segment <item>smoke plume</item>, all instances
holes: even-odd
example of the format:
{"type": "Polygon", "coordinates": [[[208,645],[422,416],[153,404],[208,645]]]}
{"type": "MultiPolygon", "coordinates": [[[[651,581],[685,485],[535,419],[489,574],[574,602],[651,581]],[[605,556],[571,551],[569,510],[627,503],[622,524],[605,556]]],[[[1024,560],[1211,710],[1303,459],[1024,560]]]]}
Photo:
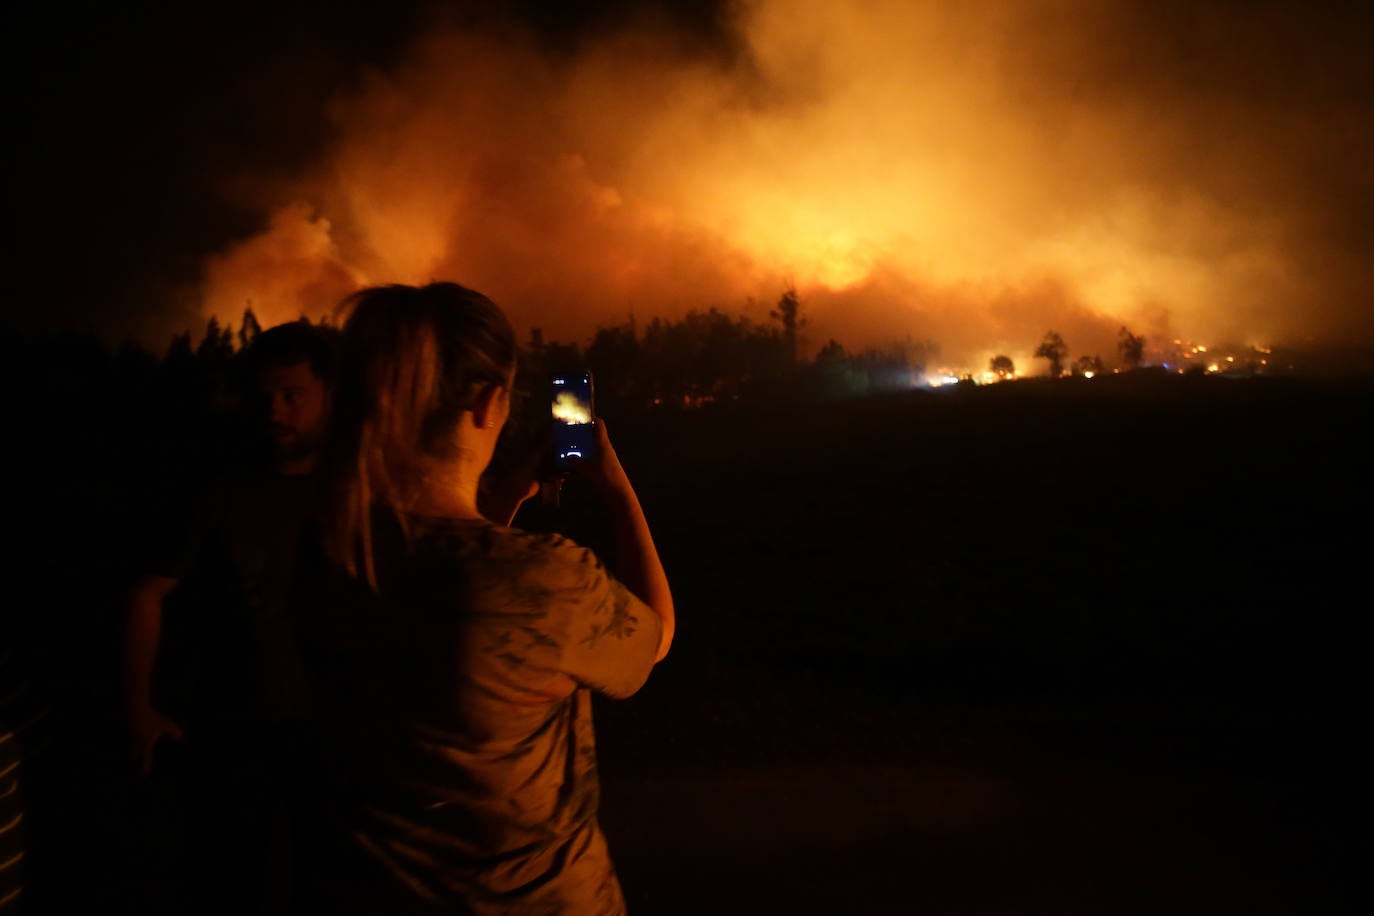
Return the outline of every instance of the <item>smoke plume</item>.
{"type": "Polygon", "coordinates": [[[799,289],[811,349],[834,337],[850,348],[908,338],[936,341],[948,362],[977,367],[998,351],[1025,362],[1046,329],[1059,330],[1074,352],[1113,356],[1121,325],[1148,336],[1258,344],[1308,338],[1373,337],[1366,286],[1374,181],[1366,106],[1371,68],[1339,14],[1307,16],[1295,5],[976,0],[959,4],[889,0],[764,0],[730,7],[725,54],[685,48],[671,30],[632,23],[561,53],[514,35],[436,24],[422,31],[402,65],[373,75],[328,111],[334,138],[321,158],[293,180],[258,189],[263,229],[205,260],[202,312],[235,321],[249,302],[265,324],[326,311],[358,285],[450,279],[484,291],[508,310],[516,324],[564,341],[583,339],[598,325],[715,307],[763,321],[786,285],[799,289]]]}

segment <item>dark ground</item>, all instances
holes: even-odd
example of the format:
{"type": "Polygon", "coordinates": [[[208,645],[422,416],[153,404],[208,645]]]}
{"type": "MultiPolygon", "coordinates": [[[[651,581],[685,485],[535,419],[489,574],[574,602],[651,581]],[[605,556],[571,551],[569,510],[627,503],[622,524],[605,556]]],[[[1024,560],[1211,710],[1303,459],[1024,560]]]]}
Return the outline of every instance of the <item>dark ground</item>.
{"type": "MultiPolygon", "coordinates": [[[[725,408],[607,420],[641,494],[675,591],[681,628],[673,653],[636,697],[599,706],[604,823],[633,914],[833,913],[1035,914],[1355,912],[1365,773],[1357,748],[1367,717],[1354,692],[1366,673],[1358,620],[1366,613],[1371,498],[1360,443],[1374,394],[1368,382],[1139,376],[926,391],[801,407],[725,408]]],[[[129,812],[137,800],[120,766],[114,715],[115,588],[126,561],[122,534],[129,512],[123,455],[65,455],[55,519],[33,530],[28,577],[47,587],[24,604],[46,657],[47,747],[33,773],[53,805],[34,812],[33,900],[63,913],[130,910],[140,887],[129,812]]]]}

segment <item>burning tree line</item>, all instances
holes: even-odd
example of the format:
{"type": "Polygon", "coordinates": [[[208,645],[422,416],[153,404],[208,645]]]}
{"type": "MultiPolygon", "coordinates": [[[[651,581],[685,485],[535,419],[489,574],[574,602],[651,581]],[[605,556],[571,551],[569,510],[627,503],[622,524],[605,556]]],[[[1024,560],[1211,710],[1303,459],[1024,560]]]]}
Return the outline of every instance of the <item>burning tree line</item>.
{"type": "MultiPolygon", "coordinates": [[[[1069,351],[1063,338],[1057,331],[1049,330],[1034,352],[1034,357],[1046,359],[1048,363],[1048,374],[1055,379],[1064,375],[1064,363],[1069,351]]],[[[1127,369],[1138,369],[1144,360],[1145,339],[1122,326],[1119,331],[1118,349],[1123,363],[1127,369]]],[[[1071,374],[1091,377],[1105,371],[1105,363],[1099,355],[1081,355],[1071,366],[1071,374]]],[[[998,355],[991,360],[990,369],[996,375],[1007,379],[1015,374],[1014,366],[1009,357],[998,355]]]]}
{"type": "MultiPolygon", "coordinates": [[[[832,338],[808,360],[799,354],[806,318],[795,289],[786,289],[765,322],[715,309],[689,311],[677,321],[656,317],[641,328],[633,322],[600,327],[585,344],[549,341],[535,328],[521,347],[516,393],[525,397],[542,395],[548,373],[587,367],[596,375],[598,404],[606,411],[695,407],[714,402],[808,400],[910,388],[921,383],[939,348],[933,341],[909,339],[852,353],[832,338]]],[[[199,342],[188,329],[174,336],[162,356],[128,340],[112,351],[92,335],[69,333],[9,341],[7,368],[77,413],[106,418],[128,412],[185,423],[217,425],[216,418],[234,414],[241,392],[238,376],[241,355],[262,329],[250,305],[235,328],[211,317],[199,342]]],[[[1062,376],[1068,351],[1060,334],[1050,331],[1034,355],[1049,361],[1050,376],[1062,376]]],[[[1122,327],[1119,346],[1123,363],[1131,369],[1141,364],[1145,340],[1122,327]]],[[[1007,379],[1016,374],[1010,358],[999,355],[991,360],[990,371],[1007,379]]],[[[1093,355],[1073,362],[1074,374],[1102,369],[1101,359],[1093,355]]]]}
{"type": "Polygon", "coordinates": [[[856,393],[888,387],[908,387],[924,370],[926,357],[935,350],[934,344],[906,342],[849,354],[833,339],[811,361],[800,358],[801,330],[807,325],[797,293],[790,288],[783,293],[766,323],[712,309],[689,312],[677,321],[655,318],[640,330],[634,322],[600,327],[585,344],[546,342],[537,328],[522,349],[517,389],[522,393],[539,392],[548,373],[589,367],[597,380],[598,401],[618,407],[695,407],[714,402],[744,400],[757,401],[856,393]]]}
{"type": "MultiPolygon", "coordinates": [[[[850,354],[833,339],[811,360],[799,353],[807,321],[795,290],[787,289],[765,322],[715,309],[688,311],[681,319],[654,318],[646,324],[633,322],[600,327],[584,344],[548,340],[535,328],[520,345],[517,394],[541,393],[548,373],[587,367],[596,375],[598,403],[610,410],[687,407],[732,400],[763,401],[804,395],[847,394],[906,384],[923,372],[927,357],[937,351],[934,343],[909,341],[850,354]]],[[[250,304],[235,327],[211,317],[198,341],[188,329],[174,335],[161,355],[131,340],[110,349],[94,335],[68,332],[15,340],[9,350],[21,358],[9,364],[16,372],[21,361],[32,377],[52,378],[43,388],[55,395],[137,402],[166,417],[231,412],[240,397],[240,355],[263,330],[250,304]]]]}

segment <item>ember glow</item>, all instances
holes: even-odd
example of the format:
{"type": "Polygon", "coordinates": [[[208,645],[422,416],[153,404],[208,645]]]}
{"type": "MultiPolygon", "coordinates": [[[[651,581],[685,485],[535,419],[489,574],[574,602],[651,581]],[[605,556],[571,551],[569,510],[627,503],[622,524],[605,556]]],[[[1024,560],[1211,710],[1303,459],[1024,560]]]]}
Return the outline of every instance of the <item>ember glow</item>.
{"type": "MultiPolygon", "coordinates": [[[[1079,353],[1113,358],[1123,323],[1153,342],[1186,336],[1263,342],[1368,330],[1364,268],[1324,241],[1327,189],[1370,179],[1369,164],[1347,155],[1350,142],[1369,143],[1371,130],[1314,82],[1290,86],[1272,74],[1241,82],[1280,39],[1278,14],[1177,12],[1160,28],[1151,5],[1123,2],[840,2],[764,0],[735,6],[729,55],[687,54],[665,33],[630,25],[569,57],[540,53],[530,42],[434,26],[418,37],[404,65],[373,77],[332,107],[336,141],[302,176],[262,183],[262,231],[207,258],[201,294],[202,313],[234,322],[249,302],[265,323],[323,313],[360,284],[454,280],[491,294],[520,325],[562,340],[583,340],[597,325],[714,307],[763,321],[785,285],[795,284],[810,320],[804,344],[813,350],[832,336],[853,347],[911,338],[936,342],[942,362],[981,369],[1000,353],[1029,368],[1037,340],[1052,327],[1079,353]]],[[[1315,48],[1340,36],[1308,35],[1315,48]]]]}

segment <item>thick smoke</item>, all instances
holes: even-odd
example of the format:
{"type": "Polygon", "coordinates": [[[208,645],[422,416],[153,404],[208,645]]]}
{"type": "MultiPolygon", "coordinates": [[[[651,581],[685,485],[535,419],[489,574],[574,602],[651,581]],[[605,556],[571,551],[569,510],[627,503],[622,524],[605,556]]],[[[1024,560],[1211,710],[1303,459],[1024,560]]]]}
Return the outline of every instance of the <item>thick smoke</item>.
{"type": "Polygon", "coordinates": [[[600,324],[715,307],[761,319],[787,284],[801,292],[812,347],[834,337],[851,348],[909,338],[935,341],[951,365],[977,366],[999,351],[1025,362],[1046,329],[1061,332],[1074,352],[1112,357],[1121,324],[1147,336],[1252,343],[1371,334],[1363,255],[1371,236],[1370,124],[1363,116],[1370,68],[1338,16],[1304,17],[1299,7],[1028,0],[1024,2],[764,1],[735,8],[731,54],[686,54],[670,32],[629,26],[570,55],[541,52],[534,42],[437,26],[418,38],[404,66],[374,75],[330,111],[337,139],[304,178],[263,191],[264,231],[209,258],[204,271],[203,311],[233,321],[249,301],[266,323],[323,313],[358,284],[452,279],[491,294],[522,325],[561,339],[582,339],[600,324]]]}

